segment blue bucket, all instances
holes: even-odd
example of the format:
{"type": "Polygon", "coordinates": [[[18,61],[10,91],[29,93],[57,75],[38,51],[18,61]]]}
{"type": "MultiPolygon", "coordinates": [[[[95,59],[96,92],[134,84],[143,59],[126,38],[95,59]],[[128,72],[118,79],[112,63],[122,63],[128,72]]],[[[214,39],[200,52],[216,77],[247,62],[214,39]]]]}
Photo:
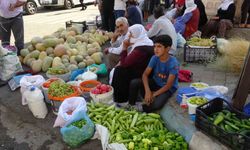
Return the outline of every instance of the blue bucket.
{"type": "Polygon", "coordinates": [[[188,98],[193,96],[197,96],[196,95],[197,90],[191,87],[182,87],[181,89],[180,87],[177,93],[176,100],[177,98],[177,102],[179,105],[182,101],[183,94],[184,95],[188,98]]]}

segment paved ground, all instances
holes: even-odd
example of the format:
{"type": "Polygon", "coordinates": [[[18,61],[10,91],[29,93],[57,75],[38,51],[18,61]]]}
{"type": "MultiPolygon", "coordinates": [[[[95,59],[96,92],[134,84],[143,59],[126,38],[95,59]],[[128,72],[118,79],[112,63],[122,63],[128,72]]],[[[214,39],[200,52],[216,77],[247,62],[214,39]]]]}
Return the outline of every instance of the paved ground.
{"type": "MultiPolygon", "coordinates": [[[[52,128],[56,116],[50,111],[48,115],[45,119],[35,119],[32,115],[27,106],[21,106],[21,96],[19,90],[12,92],[7,85],[3,87],[0,87],[0,150],[44,150],[49,149],[54,150],[69,149],[63,142],[58,128],[52,128]]],[[[71,10],[59,10],[48,13],[47,11],[30,16],[24,16],[25,26],[25,41],[28,42],[34,36],[41,36],[50,34],[60,27],[64,27],[66,21],[71,20],[77,21],[86,20],[92,20],[98,14],[97,10],[94,6],[90,6],[86,11],[79,11],[80,8],[76,8],[71,10]]],[[[224,85],[230,88],[229,96],[232,96],[236,83],[238,79],[238,75],[220,71],[210,65],[206,66],[197,64],[188,64],[182,67],[182,69],[190,69],[194,74],[194,81],[200,81],[205,82],[211,85],[224,85]]],[[[100,150],[101,146],[99,140],[93,140],[83,145],[80,149],[83,150],[100,150]]],[[[175,102],[175,97],[172,97],[168,105],[172,107],[177,112],[184,117],[186,121],[190,121],[188,119],[187,111],[180,108],[175,102]]],[[[177,58],[181,61],[183,60],[182,53],[180,52],[177,58]]],[[[179,84],[185,86],[189,84],[179,84]]],[[[183,51],[183,49],[179,50],[183,51]]]]}

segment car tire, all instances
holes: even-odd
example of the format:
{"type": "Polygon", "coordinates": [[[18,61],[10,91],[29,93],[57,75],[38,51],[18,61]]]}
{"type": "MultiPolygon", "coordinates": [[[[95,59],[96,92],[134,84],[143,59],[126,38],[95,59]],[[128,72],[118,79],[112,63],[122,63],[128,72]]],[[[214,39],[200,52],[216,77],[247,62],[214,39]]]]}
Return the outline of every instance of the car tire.
{"type": "Polygon", "coordinates": [[[37,11],[37,7],[36,3],[32,1],[28,1],[25,5],[25,12],[30,15],[32,15],[36,13],[37,11]]]}
{"type": "Polygon", "coordinates": [[[64,4],[64,8],[67,9],[71,9],[73,6],[73,4],[71,0],[65,0],[64,4]]]}

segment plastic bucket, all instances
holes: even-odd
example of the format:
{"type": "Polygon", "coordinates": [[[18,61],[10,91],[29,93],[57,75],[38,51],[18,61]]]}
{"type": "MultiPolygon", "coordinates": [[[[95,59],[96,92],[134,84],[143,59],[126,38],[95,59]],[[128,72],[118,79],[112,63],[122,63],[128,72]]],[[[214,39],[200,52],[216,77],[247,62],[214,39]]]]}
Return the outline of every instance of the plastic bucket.
{"type": "Polygon", "coordinates": [[[50,104],[51,102],[49,98],[48,97],[48,90],[49,86],[45,86],[45,83],[50,82],[50,84],[55,81],[59,81],[64,83],[64,81],[62,79],[58,78],[53,78],[46,80],[42,85],[42,90],[45,98],[45,102],[50,104]]]}
{"type": "Polygon", "coordinates": [[[188,113],[191,114],[196,114],[196,109],[198,106],[199,105],[192,104],[188,102],[190,101],[187,101],[188,107],[188,113]]]}
{"type": "Polygon", "coordinates": [[[96,80],[86,80],[88,81],[84,81],[80,83],[80,88],[82,92],[90,92],[91,90],[92,89],[96,87],[98,85],[102,83],[96,80]]]}
{"type": "Polygon", "coordinates": [[[180,87],[177,93],[176,99],[178,104],[181,104],[183,97],[184,94],[186,97],[187,98],[191,97],[196,95],[197,90],[191,87],[182,87],[181,89],[180,87]]]}

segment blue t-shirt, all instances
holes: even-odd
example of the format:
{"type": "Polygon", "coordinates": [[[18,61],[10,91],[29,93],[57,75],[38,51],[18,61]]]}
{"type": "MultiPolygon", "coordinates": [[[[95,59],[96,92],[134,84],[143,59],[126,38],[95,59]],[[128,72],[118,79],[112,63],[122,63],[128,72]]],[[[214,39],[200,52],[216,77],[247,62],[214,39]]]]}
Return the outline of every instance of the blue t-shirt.
{"type": "Polygon", "coordinates": [[[158,57],[154,55],[151,59],[148,65],[148,67],[153,69],[153,78],[157,85],[161,87],[165,86],[167,83],[168,78],[170,74],[172,74],[176,76],[173,86],[170,89],[170,91],[174,92],[178,87],[178,79],[179,63],[177,59],[175,57],[171,56],[169,58],[166,62],[161,62],[159,58],[160,57],[158,57]]]}

